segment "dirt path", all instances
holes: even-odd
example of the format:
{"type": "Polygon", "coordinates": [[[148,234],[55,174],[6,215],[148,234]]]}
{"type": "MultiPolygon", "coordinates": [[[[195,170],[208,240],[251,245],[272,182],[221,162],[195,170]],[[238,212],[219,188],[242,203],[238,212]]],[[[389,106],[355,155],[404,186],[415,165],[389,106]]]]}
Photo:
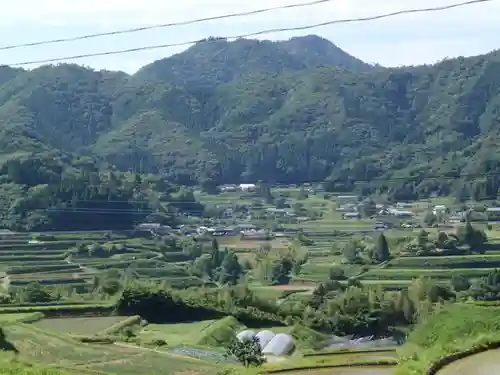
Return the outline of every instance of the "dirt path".
{"type": "Polygon", "coordinates": [[[491,375],[500,373],[500,349],[496,349],[494,350],[489,350],[482,353],[476,354],[454,362],[446,366],[436,374],[439,375],[491,375]]]}

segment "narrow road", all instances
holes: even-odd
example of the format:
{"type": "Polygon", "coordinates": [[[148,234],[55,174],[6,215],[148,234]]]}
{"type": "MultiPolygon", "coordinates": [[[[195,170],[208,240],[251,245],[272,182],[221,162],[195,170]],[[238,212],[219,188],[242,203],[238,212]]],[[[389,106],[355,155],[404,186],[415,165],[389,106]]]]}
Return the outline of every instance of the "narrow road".
{"type": "Polygon", "coordinates": [[[492,375],[500,373],[500,349],[495,349],[493,350],[489,350],[482,353],[476,354],[454,362],[446,366],[436,374],[440,375],[492,375]]]}

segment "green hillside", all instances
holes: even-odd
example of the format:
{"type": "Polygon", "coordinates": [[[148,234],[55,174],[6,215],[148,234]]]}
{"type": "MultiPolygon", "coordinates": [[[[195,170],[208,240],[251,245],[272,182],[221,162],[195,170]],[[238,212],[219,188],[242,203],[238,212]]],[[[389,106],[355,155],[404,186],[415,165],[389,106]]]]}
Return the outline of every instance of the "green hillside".
{"type": "MultiPolygon", "coordinates": [[[[36,229],[60,228],[56,212],[69,209],[71,200],[142,200],[150,202],[154,194],[180,191],[158,186],[159,182],[186,185],[204,181],[219,183],[265,180],[279,182],[332,181],[330,189],[350,189],[354,180],[395,177],[403,180],[396,184],[368,184],[367,189],[389,192],[396,199],[422,198],[439,189],[442,193],[479,199],[495,195],[500,185],[495,173],[500,171],[497,147],[500,100],[500,54],[496,52],[478,57],[450,59],[431,66],[386,69],[365,64],[324,39],[313,35],[282,42],[240,40],[233,42],[214,38],[198,43],[184,52],[148,65],[132,76],[120,72],[96,71],[75,65],[46,66],[29,71],[4,67],[0,69],[0,202],[3,226],[36,229]],[[136,176],[122,174],[128,171],[154,174],[155,184],[137,194],[133,189],[136,176]],[[490,173],[494,176],[470,181],[456,179],[459,173],[490,173]],[[107,184],[106,191],[89,190],[88,186],[101,186],[107,184]],[[429,181],[425,176],[442,176],[429,181]]],[[[128,204],[121,208],[126,213],[139,209],[128,204]]],[[[89,205],[77,207],[88,211],[89,205]]]]}

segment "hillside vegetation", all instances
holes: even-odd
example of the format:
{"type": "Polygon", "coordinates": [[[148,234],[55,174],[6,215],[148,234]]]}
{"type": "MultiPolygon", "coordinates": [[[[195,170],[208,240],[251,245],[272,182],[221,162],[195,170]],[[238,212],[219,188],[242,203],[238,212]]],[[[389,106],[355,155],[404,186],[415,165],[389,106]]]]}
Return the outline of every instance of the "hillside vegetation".
{"type": "MultiPolygon", "coordinates": [[[[132,76],[119,72],[95,71],[76,65],[45,66],[30,71],[0,67],[0,203],[3,226],[42,229],[62,227],[58,213],[70,207],[69,201],[138,200],[152,201],[152,193],[170,191],[157,185],[136,192],[133,177],[122,176],[117,172],[153,173],[161,180],[181,185],[265,180],[275,182],[332,181],[330,189],[351,189],[353,180],[396,177],[410,180],[388,186],[378,183],[366,188],[390,192],[398,199],[425,196],[435,191],[479,198],[495,195],[500,185],[495,173],[499,171],[497,144],[500,107],[500,54],[496,52],[482,56],[447,60],[432,66],[386,69],[365,64],[324,39],[313,35],[282,42],[240,40],[233,42],[214,38],[198,43],[184,52],[148,65],[132,76]],[[460,173],[493,174],[471,182],[454,178],[460,173]],[[428,175],[444,177],[436,180],[423,179],[428,175]]],[[[138,208],[124,203],[119,209],[127,213],[138,208]]],[[[88,203],[75,207],[83,210],[96,209],[88,203]]],[[[129,227],[122,218],[117,226],[129,227]]]]}
{"type": "Polygon", "coordinates": [[[498,333],[500,328],[500,322],[498,318],[498,310],[494,307],[488,307],[456,304],[442,309],[436,313],[423,323],[416,326],[409,336],[407,342],[402,350],[403,358],[399,367],[395,373],[399,375],[420,375],[427,374],[427,370],[435,363],[446,356],[481,348],[498,347],[500,340],[498,333]]]}

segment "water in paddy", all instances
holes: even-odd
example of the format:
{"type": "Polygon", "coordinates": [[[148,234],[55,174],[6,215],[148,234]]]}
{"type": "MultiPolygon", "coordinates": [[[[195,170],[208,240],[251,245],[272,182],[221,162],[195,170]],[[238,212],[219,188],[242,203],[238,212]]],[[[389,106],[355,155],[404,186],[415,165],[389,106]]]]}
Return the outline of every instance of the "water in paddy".
{"type": "Polygon", "coordinates": [[[500,374],[500,348],[495,350],[490,350],[485,352],[470,356],[452,363],[448,365],[438,372],[438,375],[491,375],[500,374]]]}
{"type": "Polygon", "coordinates": [[[367,367],[359,368],[352,367],[348,368],[325,369],[319,370],[306,370],[294,372],[287,373],[287,375],[391,375],[393,371],[393,367],[367,367]]]}

